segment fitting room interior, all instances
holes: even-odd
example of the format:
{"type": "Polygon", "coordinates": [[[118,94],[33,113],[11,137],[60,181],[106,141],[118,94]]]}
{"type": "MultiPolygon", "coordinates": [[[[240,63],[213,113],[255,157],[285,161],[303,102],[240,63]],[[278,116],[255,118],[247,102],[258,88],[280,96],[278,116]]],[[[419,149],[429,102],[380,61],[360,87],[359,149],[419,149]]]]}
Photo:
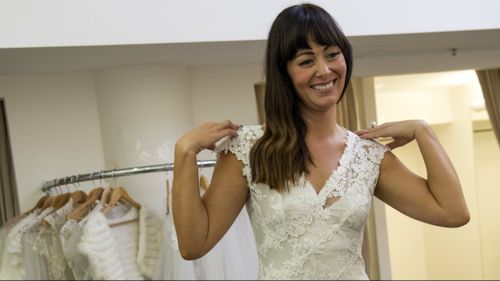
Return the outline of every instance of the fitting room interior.
{"type": "MultiPolygon", "coordinates": [[[[11,145],[20,210],[30,209],[41,195],[40,185],[44,180],[101,170],[172,162],[174,142],[188,129],[203,122],[230,119],[243,124],[258,124],[258,114],[254,86],[263,82],[262,68],[265,40],[234,40],[217,42],[133,44],[97,46],[59,46],[16,48],[0,48],[0,96],[3,100],[11,145]]],[[[500,279],[500,224],[496,216],[500,211],[500,206],[495,200],[499,198],[500,150],[488,116],[475,70],[500,67],[500,29],[357,36],[349,36],[354,49],[354,78],[363,86],[365,121],[375,120],[379,123],[405,119],[423,119],[432,125],[459,174],[471,215],[471,221],[464,227],[451,229],[426,225],[404,216],[375,200],[375,213],[378,276],[383,279],[500,279]]],[[[120,178],[133,197],[161,211],[164,207],[159,195],[164,196],[164,173],[120,178]]],[[[395,150],[395,154],[414,172],[425,176],[425,170],[415,142],[395,150]]],[[[198,159],[214,159],[212,152],[202,152],[198,159]]],[[[81,185],[86,190],[91,188],[90,183],[81,185]]],[[[203,171],[210,178],[210,168],[203,171]]]]}

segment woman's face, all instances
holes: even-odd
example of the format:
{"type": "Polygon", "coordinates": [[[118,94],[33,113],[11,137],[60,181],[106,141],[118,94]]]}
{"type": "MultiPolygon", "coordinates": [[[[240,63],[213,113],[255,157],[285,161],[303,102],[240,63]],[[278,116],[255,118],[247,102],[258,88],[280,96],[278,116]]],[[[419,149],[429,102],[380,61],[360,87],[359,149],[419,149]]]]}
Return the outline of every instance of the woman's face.
{"type": "Polygon", "coordinates": [[[330,109],[336,104],[342,92],[345,83],[346,69],[346,63],[340,48],[336,46],[325,46],[319,45],[312,41],[309,41],[310,49],[302,49],[298,50],[296,55],[288,62],[287,67],[288,73],[299,97],[302,103],[302,110],[306,109],[309,110],[322,112],[330,109]]]}

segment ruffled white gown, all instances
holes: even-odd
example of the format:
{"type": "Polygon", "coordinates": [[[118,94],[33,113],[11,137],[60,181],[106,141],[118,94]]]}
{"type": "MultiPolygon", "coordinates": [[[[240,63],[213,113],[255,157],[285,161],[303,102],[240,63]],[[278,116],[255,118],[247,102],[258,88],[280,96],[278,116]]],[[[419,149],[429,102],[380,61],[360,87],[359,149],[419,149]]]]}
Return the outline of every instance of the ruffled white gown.
{"type": "Polygon", "coordinates": [[[263,133],[261,126],[245,126],[238,131],[238,136],[219,149],[219,151],[231,151],[243,164],[243,174],[246,178],[250,191],[250,197],[247,203],[247,208],[255,236],[259,259],[259,279],[342,279],[346,280],[359,279],[367,279],[364,262],[361,252],[364,228],[369,211],[374,190],[378,178],[380,162],[388,148],[376,142],[360,138],[352,132],[346,131],[346,145],[337,169],[333,171],[319,193],[317,193],[311,183],[303,175],[298,185],[291,188],[289,192],[278,192],[263,184],[252,183],[249,157],[251,148],[257,139],[261,137],[263,133]]]}
{"type": "Polygon", "coordinates": [[[159,265],[154,276],[154,280],[256,280],[258,271],[258,262],[255,241],[246,209],[242,209],[238,217],[225,235],[213,249],[203,257],[194,261],[187,261],[182,258],[179,251],[174,224],[171,216],[167,216],[164,231],[164,242],[161,251],[159,265]]]}

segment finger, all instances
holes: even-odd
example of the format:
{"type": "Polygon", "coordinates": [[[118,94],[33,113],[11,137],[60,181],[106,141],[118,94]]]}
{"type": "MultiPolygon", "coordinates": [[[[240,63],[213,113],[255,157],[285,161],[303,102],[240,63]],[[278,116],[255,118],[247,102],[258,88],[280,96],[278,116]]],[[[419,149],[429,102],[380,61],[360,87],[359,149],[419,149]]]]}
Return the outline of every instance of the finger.
{"type": "Polygon", "coordinates": [[[361,129],[363,130],[358,130],[354,132],[355,134],[360,135],[365,134],[369,132],[367,129],[361,129]]]}
{"type": "Polygon", "coordinates": [[[229,127],[233,129],[233,130],[237,130],[241,128],[243,126],[241,125],[236,123],[230,122],[230,123],[229,127]]]}
{"type": "Polygon", "coordinates": [[[233,137],[237,136],[237,131],[231,128],[227,128],[218,132],[217,131],[216,137],[216,141],[217,141],[221,139],[226,136],[229,136],[233,137]]]}
{"type": "Polygon", "coordinates": [[[224,129],[230,128],[234,130],[237,130],[242,127],[241,125],[234,123],[231,121],[227,119],[219,123],[217,123],[217,128],[221,130],[224,129]]]}
{"type": "Polygon", "coordinates": [[[227,119],[221,122],[217,123],[216,122],[216,127],[221,130],[227,128],[229,125],[230,127],[231,121],[227,119]]]}
{"type": "Polygon", "coordinates": [[[393,141],[387,144],[385,145],[391,149],[391,150],[396,148],[400,146],[400,145],[397,144],[396,141],[393,141]]]}
{"type": "Polygon", "coordinates": [[[381,137],[382,135],[383,137],[383,132],[378,128],[374,129],[372,129],[366,130],[360,133],[358,136],[362,138],[372,139],[381,137]]]}

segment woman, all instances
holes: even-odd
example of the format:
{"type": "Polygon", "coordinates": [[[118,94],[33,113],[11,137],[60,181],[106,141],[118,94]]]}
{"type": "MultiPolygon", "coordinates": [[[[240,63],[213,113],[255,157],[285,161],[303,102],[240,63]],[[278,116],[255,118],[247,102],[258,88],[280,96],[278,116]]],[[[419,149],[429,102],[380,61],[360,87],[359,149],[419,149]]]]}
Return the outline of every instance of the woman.
{"type": "Polygon", "coordinates": [[[373,195],[403,213],[421,221],[441,226],[456,227],[467,223],[469,216],[459,181],[451,163],[432,130],[425,122],[417,120],[387,123],[378,127],[352,133],[336,124],[336,107],[348,85],[352,70],[352,54],[350,44],[331,16],[320,7],[310,4],[303,4],[290,7],[281,12],[275,20],[269,33],[266,56],[266,126],[240,126],[228,121],[204,124],[184,135],[176,144],[173,197],[173,213],[181,254],[185,259],[196,259],[207,253],[223,236],[246,203],[254,231],[259,255],[259,279],[367,279],[361,254],[361,246],[364,227],[373,195]],[[228,135],[233,139],[219,148],[220,153],[210,187],[203,197],[199,196],[196,156],[202,149],[214,149],[216,142],[228,135]],[[407,169],[390,150],[416,139],[427,167],[427,179],[421,178],[407,169]],[[384,146],[370,139],[390,136],[394,141],[384,146]]]}

